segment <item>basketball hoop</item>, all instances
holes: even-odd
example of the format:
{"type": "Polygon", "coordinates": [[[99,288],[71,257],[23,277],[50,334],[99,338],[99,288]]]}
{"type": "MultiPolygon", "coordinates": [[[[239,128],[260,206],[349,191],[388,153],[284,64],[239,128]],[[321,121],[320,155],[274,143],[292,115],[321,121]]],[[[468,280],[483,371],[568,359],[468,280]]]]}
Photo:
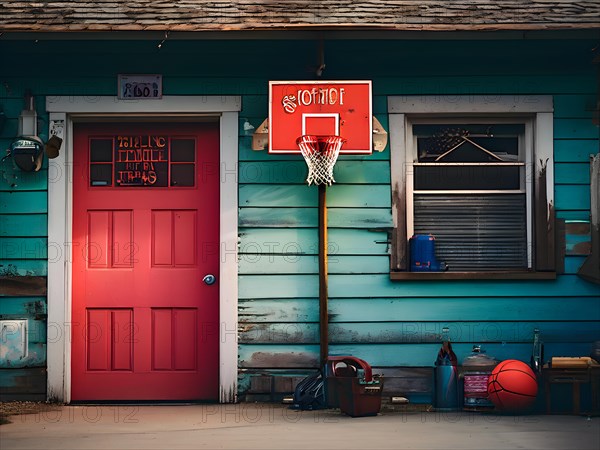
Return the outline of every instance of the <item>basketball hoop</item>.
{"type": "Polygon", "coordinates": [[[333,174],[333,169],[339,155],[342,146],[346,140],[339,136],[330,135],[328,136],[304,135],[298,138],[296,142],[305,160],[309,170],[307,180],[308,185],[314,184],[319,185],[323,184],[330,185],[335,181],[333,174]]]}

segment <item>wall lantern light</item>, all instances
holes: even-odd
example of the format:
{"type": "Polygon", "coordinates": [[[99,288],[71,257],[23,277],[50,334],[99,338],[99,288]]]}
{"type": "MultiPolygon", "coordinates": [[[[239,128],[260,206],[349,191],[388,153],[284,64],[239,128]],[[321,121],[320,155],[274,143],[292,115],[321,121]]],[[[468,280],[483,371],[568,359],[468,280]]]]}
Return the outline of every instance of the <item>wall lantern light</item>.
{"type": "Polygon", "coordinates": [[[44,148],[44,144],[41,139],[36,136],[22,136],[13,141],[10,146],[10,154],[18,168],[26,172],[40,171],[42,164],[44,148]]]}

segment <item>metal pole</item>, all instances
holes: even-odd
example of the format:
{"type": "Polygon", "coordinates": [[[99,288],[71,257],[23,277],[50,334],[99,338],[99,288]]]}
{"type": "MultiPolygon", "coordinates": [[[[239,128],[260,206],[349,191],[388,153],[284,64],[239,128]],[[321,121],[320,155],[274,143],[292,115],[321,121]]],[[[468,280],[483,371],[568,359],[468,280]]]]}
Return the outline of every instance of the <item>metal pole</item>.
{"type": "Polygon", "coordinates": [[[328,355],[328,260],[327,249],[328,245],[327,228],[326,185],[321,183],[318,187],[319,203],[318,201],[319,211],[319,312],[320,334],[320,357],[321,367],[325,366],[328,355]]]}

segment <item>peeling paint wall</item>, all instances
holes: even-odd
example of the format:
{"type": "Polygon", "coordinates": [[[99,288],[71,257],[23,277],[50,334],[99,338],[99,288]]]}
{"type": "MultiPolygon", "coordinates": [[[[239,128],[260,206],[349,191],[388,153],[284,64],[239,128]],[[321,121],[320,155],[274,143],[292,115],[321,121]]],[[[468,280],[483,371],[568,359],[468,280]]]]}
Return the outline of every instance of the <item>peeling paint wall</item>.
{"type": "MultiPolygon", "coordinates": [[[[402,187],[392,187],[389,149],[370,156],[340,156],[335,168],[336,184],[328,189],[329,223],[329,285],[330,353],[361,356],[388,378],[386,393],[406,393],[413,400],[430,401],[432,369],[443,328],[447,327],[461,361],[479,343],[494,357],[530,360],[533,328],[540,328],[547,356],[589,355],[589,344],[600,337],[600,289],[575,275],[588,253],[589,219],[589,154],[598,152],[598,126],[593,124],[593,109],[598,97],[598,67],[591,64],[593,40],[555,39],[405,40],[325,39],[326,79],[373,79],[373,113],[389,132],[387,97],[404,95],[407,101],[418,96],[494,95],[554,95],[554,127],[555,217],[566,222],[564,273],[554,280],[416,282],[389,280],[391,246],[407,236],[392,236],[392,205],[402,200],[402,187]]],[[[15,135],[26,89],[33,91],[42,138],[48,129],[45,98],[54,95],[84,95],[92,103],[96,95],[115,95],[117,73],[162,73],[166,95],[241,95],[239,165],[234,170],[239,183],[239,375],[237,389],[219,393],[222,401],[274,399],[290,393],[299,379],[316,369],[319,352],[318,331],[317,188],[305,186],[306,165],[299,155],[271,155],[251,150],[252,133],[268,115],[268,80],[314,79],[318,44],[312,40],[167,40],[159,50],[155,41],[6,40],[0,40],[0,53],[12,61],[27,55],[41,67],[54,68],[42,74],[25,73],[18,65],[0,65],[0,109],[7,119],[0,133],[0,149],[6,148],[15,135]],[[60,49],[60,64],[56,64],[55,49],[60,49]]],[[[12,388],[17,395],[45,395],[45,344],[53,337],[45,329],[63,330],[59,324],[46,324],[46,292],[47,260],[70,250],[62,243],[47,243],[47,185],[62,174],[47,172],[47,161],[39,173],[17,173],[5,159],[0,170],[0,321],[27,321],[27,357],[1,357],[0,389],[12,388]]]]}

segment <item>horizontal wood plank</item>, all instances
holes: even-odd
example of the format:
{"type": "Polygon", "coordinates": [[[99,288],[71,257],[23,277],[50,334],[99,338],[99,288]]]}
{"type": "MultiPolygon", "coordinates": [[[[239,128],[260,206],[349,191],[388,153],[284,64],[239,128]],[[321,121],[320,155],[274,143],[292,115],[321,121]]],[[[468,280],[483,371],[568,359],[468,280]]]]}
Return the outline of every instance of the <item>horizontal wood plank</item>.
{"type": "Polygon", "coordinates": [[[588,94],[566,95],[554,95],[554,118],[592,118],[596,106],[597,98],[595,94],[590,93],[588,94]]]}
{"type": "Polygon", "coordinates": [[[590,210],[590,185],[555,185],[555,206],[557,210],[590,210]]]}
{"type": "Polygon", "coordinates": [[[48,256],[48,239],[40,237],[0,237],[0,260],[27,259],[46,259],[48,256]]]}
{"type": "Polygon", "coordinates": [[[2,388],[0,391],[0,401],[23,400],[31,400],[36,401],[45,400],[47,375],[46,368],[26,368],[22,369],[0,369],[0,385],[2,388]]]}
{"type": "Polygon", "coordinates": [[[47,236],[47,214],[0,214],[0,237],[43,237],[47,236]]]}
{"type": "Polygon", "coordinates": [[[14,296],[23,296],[27,297],[34,296],[45,296],[47,293],[47,277],[35,276],[0,276],[0,297],[7,296],[11,297],[14,296]]]}
{"type": "Polygon", "coordinates": [[[598,139],[598,128],[591,118],[575,118],[573,119],[554,119],[554,135],[555,139],[598,139]]]}
{"type": "Polygon", "coordinates": [[[586,162],[587,163],[556,163],[554,168],[555,172],[555,184],[585,184],[589,186],[590,180],[590,164],[586,162]]]}
{"type": "MultiPolygon", "coordinates": [[[[239,256],[239,274],[318,274],[318,255],[304,256],[290,253],[286,255],[262,255],[244,254],[239,256]]],[[[389,256],[345,256],[336,254],[334,245],[330,245],[330,251],[335,250],[328,256],[328,274],[376,274],[389,273],[389,256]]]]}
{"type": "MultiPolygon", "coordinates": [[[[318,255],[318,230],[314,228],[242,228],[239,232],[240,241],[239,248],[240,254],[296,255],[297,254],[318,255]]],[[[330,228],[328,233],[329,253],[333,255],[388,255],[388,237],[386,232],[363,229],[330,228]]]]}
{"type": "Polygon", "coordinates": [[[328,226],[342,228],[361,228],[375,230],[390,229],[393,225],[392,214],[390,208],[344,208],[328,207],[328,226]]]}
{"type": "Polygon", "coordinates": [[[348,185],[337,183],[327,188],[327,204],[328,208],[387,208],[391,207],[391,192],[390,185],[348,185]]]}
{"type": "Polygon", "coordinates": [[[47,189],[48,185],[48,180],[49,174],[48,169],[45,167],[36,172],[26,172],[16,169],[11,173],[4,173],[5,182],[0,182],[0,192],[8,192],[37,191],[47,189]],[[10,180],[10,185],[8,181],[8,180],[10,180]]]}
{"type": "MultiPolygon", "coordinates": [[[[550,322],[546,321],[501,322],[497,321],[455,322],[397,322],[385,321],[383,322],[354,322],[350,323],[330,322],[328,329],[330,344],[409,344],[438,343],[443,340],[443,330],[447,328],[447,335],[453,344],[478,342],[482,344],[493,343],[531,343],[533,339],[533,329],[541,329],[541,340],[545,343],[592,343],[600,333],[600,322],[588,321],[571,322],[567,321],[550,322]]],[[[319,324],[315,322],[305,323],[251,323],[245,322],[239,326],[239,336],[241,344],[319,344],[319,324]]]]}
{"type": "Polygon", "coordinates": [[[5,259],[0,262],[0,274],[12,276],[47,276],[48,270],[48,263],[46,259],[5,259]]]}
{"type": "MultiPolygon", "coordinates": [[[[440,347],[439,343],[423,344],[335,344],[329,346],[330,355],[352,355],[365,360],[373,367],[416,367],[433,366],[440,347]]],[[[289,345],[247,344],[240,346],[239,359],[241,368],[317,368],[319,345],[294,344],[289,345]]],[[[482,348],[489,356],[495,358],[498,362],[508,359],[516,359],[528,362],[531,356],[532,348],[532,343],[489,343],[482,348]]],[[[553,356],[579,356],[589,352],[589,343],[584,344],[570,343],[551,343],[545,345],[545,359],[549,359],[553,356]]],[[[459,363],[472,354],[473,343],[453,345],[453,349],[457,356],[459,363]]]]}
{"type": "Polygon", "coordinates": [[[239,350],[239,367],[243,369],[248,368],[318,368],[319,350],[319,345],[242,345],[239,350]]]}
{"type": "MultiPolygon", "coordinates": [[[[336,345],[329,346],[331,354],[342,354],[353,355],[365,360],[373,366],[391,367],[404,366],[433,366],[440,344],[416,344],[336,345]]],[[[517,359],[529,363],[532,350],[532,343],[520,344],[516,343],[510,344],[497,344],[491,343],[483,346],[483,350],[498,361],[509,359],[517,359]]],[[[585,354],[588,350],[589,344],[558,343],[545,345],[545,359],[564,354],[568,356],[579,356],[585,354]]],[[[457,344],[452,347],[461,365],[465,358],[471,355],[473,344],[457,344]]]]}
{"type": "Polygon", "coordinates": [[[570,221],[588,221],[590,216],[589,211],[585,210],[556,210],[556,219],[562,219],[570,221]]]}
{"type": "Polygon", "coordinates": [[[285,255],[259,255],[245,254],[239,256],[239,274],[318,274],[318,256],[304,256],[291,254],[285,255]]]}
{"type": "MultiPolygon", "coordinates": [[[[266,208],[244,207],[239,209],[239,227],[313,227],[317,226],[318,209],[310,207],[298,208],[283,207],[275,208],[266,208]]],[[[349,228],[380,229],[392,228],[393,223],[390,208],[341,208],[329,207],[328,212],[328,227],[349,228]]]]}
{"type": "MultiPolygon", "coordinates": [[[[308,169],[304,160],[273,161],[242,161],[239,166],[239,184],[279,184],[283,183],[296,184],[306,184],[308,169]]],[[[334,168],[334,176],[337,184],[366,184],[371,183],[389,184],[390,176],[389,163],[385,161],[370,160],[358,161],[338,160],[334,168]]]]}
{"type": "Polygon", "coordinates": [[[318,298],[279,298],[277,299],[260,299],[240,300],[238,306],[238,318],[240,323],[271,322],[291,323],[300,322],[317,322],[319,315],[319,302],[318,298]]]}
{"type": "MultiPolygon", "coordinates": [[[[434,297],[443,292],[445,297],[468,297],[482,298],[493,292],[496,296],[503,295],[507,297],[571,297],[576,296],[598,298],[600,294],[600,286],[582,282],[579,277],[571,275],[563,275],[554,280],[516,280],[510,283],[488,280],[416,281],[391,281],[386,273],[379,275],[329,275],[329,298],[420,297],[434,297]]],[[[277,298],[310,297],[317,295],[318,281],[316,275],[239,275],[239,298],[277,298]]]]}
{"type": "Polygon", "coordinates": [[[3,297],[0,301],[0,315],[5,316],[10,316],[14,317],[19,316],[24,317],[42,315],[47,314],[47,303],[45,297],[40,296],[38,297],[3,297]]]}
{"type": "Polygon", "coordinates": [[[248,208],[244,207],[239,209],[239,213],[238,218],[240,227],[270,227],[279,228],[284,227],[286,228],[315,227],[317,224],[318,213],[317,208],[248,208]]]}
{"type": "Polygon", "coordinates": [[[599,145],[598,138],[594,139],[554,139],[554,155],[555,163],[565,162],[566,163],[587,163],[589,168],[590,156],[598,153],[599,145]]]}
{"type": "MultiPolygon", "coordinates": [[[[334,323],[359,322],[386,322],[391,320],[404,321],[437,322],[441,324],[464,321],[479,322],[499,321],[497,322],[600,321],[600,310],[596,296],[587,298],[569,296],[561,297],[514,297],[510,298],[494,297],[459,297],[455,298],[435,296],[431,298],[335,298],[329,300],[329,322],[334,323]],[[570,305],[567,312],[563,306],[570,305]]],[[[255,299],[239,300],[239,322],[269,322],[273,323],[318,322],[318,297],[312,298],[295,298],[255,299]]]]}
{"type": "MultiPolygon", "coordinates": [[[[239,186],[239,205],[245,207],[316,207],[318,203],[318,188],[301,185],[279,185],[249,184],[239,186]]],[[[339,207],[358,208],[383,208],[391,206],[391,195],[389,185],[353,185],[335,184],[327,188],[327,206],[331,208],[339,207]]]]}
{"type": "Polygon", "coordinates": [[[241,185],[239,188],[239,206],[245,207],[316,207],[318,203],[317,196],[318,190],[302,185],[241,185]]]}
{"type": "Polygon", "coordinates": [[[47,191],[17,191],[7,192],[5,191],[0,193],[0,211],[5,214],[38,213],[43,214],[47,213],[47,191]]]}

